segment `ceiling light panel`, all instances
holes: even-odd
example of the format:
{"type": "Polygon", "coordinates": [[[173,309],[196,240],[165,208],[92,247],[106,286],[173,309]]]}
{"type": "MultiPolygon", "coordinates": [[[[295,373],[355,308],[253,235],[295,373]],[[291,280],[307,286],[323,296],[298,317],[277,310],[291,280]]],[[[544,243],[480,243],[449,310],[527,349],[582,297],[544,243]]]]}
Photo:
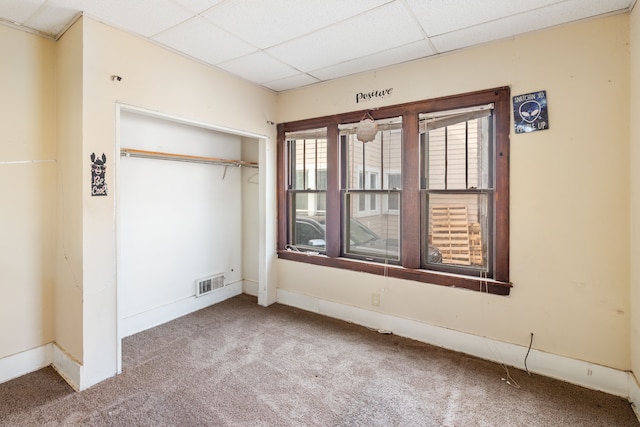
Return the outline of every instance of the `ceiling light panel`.
{"type": "Polygon", "coordinates": [[[429,43],[425,39],[417,42],[412,43],[385,51],[348,61],[329,67],[308,73],[322,80],[329,80],[366,71],[382,68],[391,65],[429,56],[435,53],[429,43]]]}
{"type": "Polygon", "coordinates": [[[152,38],[156,41],[207,63],[215,65],[219,63],[243,56],[256,51],[255,48],[220,29],[205,19],[197,16],[152,38]]]}
{"type": "Polygon", "coordinates": [[[22,24],[33,15],[46,0],[34,0],[30,1],[0,1],[0,17],[8,21],[18,24],[22,24]]]}
{"type": "Polygon", "coordinates": [[[270,54],[302,71],[307,72],[335,65],[355,58],[362,57],[417,41],[424,37],[414,19],[400,3],[393,2],[332,26],[283,44],[274,47],[267,50],[270,54]],[[393,21],[393,25],[388,24],[393,21]]]}
{"type": "Polygon", "coordinates": [[[227,0],[203,14],[214,23],[250,43],[262,49],[270,47],[331,25],[362,13],[389,2],[389,0],[330,0],[316,1],[282,0],[259,1],[251,0],[227,0]]]}
{"type": "Polygon", "coordinates": [[[258,52],[223,63],[217,66],[248,80],[261,84],[265,82],[277,80],[299,74],[299,71],[279,61],[263,52],[258,52]]]}

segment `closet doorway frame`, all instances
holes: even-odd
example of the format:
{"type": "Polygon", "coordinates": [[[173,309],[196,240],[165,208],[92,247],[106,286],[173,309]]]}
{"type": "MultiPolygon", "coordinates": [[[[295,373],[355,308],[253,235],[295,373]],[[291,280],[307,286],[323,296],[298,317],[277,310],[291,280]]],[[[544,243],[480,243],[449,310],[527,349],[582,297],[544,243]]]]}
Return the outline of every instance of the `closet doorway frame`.
{"type": "Polygon", "coordinates": [[[116,101],[115,106],[116,135],[114,159],[115,201],[114,215],[115,219],[116,281],[116,321],[117,341],[116,345],[117,357],[117,374],[122,373],[122,342],[123,338],[120,326],[121,283],[119,266],[121,265],[120,254],[120,204],[119,195],[120,179],[119,175],[122,143],[121,128],[121,113],[124,112],[147,116],[154,118],[242,137],[256,139],[258,144],[258,184],[259,188],[258,205],[259,215],[258,258],[258,304],[265,307],[276,302],[276,285],[273,271],[276,259],[276,204],[275,200],[276,188],[276,162],[275,129],[272,137],[266,135],[254,133],[189,119],[116,101]]]}

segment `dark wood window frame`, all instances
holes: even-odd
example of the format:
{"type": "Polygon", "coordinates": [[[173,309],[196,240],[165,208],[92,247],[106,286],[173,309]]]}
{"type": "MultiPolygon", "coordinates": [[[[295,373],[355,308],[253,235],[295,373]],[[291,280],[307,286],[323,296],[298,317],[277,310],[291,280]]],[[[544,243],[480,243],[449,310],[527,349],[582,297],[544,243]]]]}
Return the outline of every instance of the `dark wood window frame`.
{"type": "Polygon", "coordinates": [[[438,285],[461,288],[501,295],[509,295],[512,286],[509,280],[509,171],[510,91],[508,86],[492,89],[378,108],[279,124],[277,148],[277,200],[278,206],[277,243],[278,257],[287,260],[368,273],[438,285]],[[420,149],[418,125],[420,113],[450,110],[471,107],[490,103],[494,103],[495,125],[495,193],[493,208],[495,213],[494,234],[493,278],[484,278],[438,272],[421,268],[420,234],[414,231],[420,229],[421,220],[420,179],[420,158],[415,155],[420,149]],[[367,112],[375,119],[403,116],[403,136],[401,213],[402,217],[401,266],[357,260],[340,256],[341,188],[340,177],[342,171],[338,124],[358,122],[367,112]],[[288,227],[287,184],[288,155],[285,138],[285,133],[327,127],[327,146],[326,241],[326,254],[316,255],[287,250],[288,227]]]}

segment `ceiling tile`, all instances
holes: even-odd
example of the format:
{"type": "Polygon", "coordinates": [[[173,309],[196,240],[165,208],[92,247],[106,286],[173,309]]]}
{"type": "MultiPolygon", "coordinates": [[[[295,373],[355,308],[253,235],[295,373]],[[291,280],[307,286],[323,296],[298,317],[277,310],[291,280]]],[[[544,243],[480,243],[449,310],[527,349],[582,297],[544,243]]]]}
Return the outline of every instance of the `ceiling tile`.
{"type": "Polygon", "coordinates": [[[292,89],[300,87],[309,85],[320,82],[313,77],[303,73],[300,74],[271,82],[267,82],[262,85],[266,87],[277,92],[292,89]]]}
{"type": "Polygon", "coordinates": [[[423,35],[414,19],[400,3],[394,2],[368,12],[335,25],[266,50],[269,54],[305,72],[335,65],[351,59],[365,56],[407,44],[422,39],[423,35]],[[390,19],[395,23],[389,26],[390,19]]]}
{"type": "Polygon", "coordinates": [[[261,84],[268,81],[276,80],[295,75],[301,72],[283,63],[263,52],[257,52],[252,54],[223,63],[217,66],[248,80],[261,84]]]}
{"type": "Polygon", "coordinates": [[[236,35],[246,41],[262,49],[270,47],[344,20],[389,2],[391,0],[330,0],[316,1],[282,0],[259,1],[251,0],[235,0],[224,2],[208,11],[203,15],[219,26],[236,35]]]}
{"type": "Polygon", "coordinates": [[[206,10],[219,3],[224,0],[174,0],[176,3],[181,5],[196,13],[201,13],[206,10]]]}
{"type": "Polygon", "coordinates": [[[582,19],[612,12],[628,11],[630,6],[634,3],[635,0],[608,0],[604,1],[598,0],[567,0],[553,9],[563,13],[565,18],[562,22],[570,22],[574,20],[582,19]]]}
{"type": "Polygon", "coordinates": [[[91,1],[85,0],[48,0],[43,12],[46,16],[58,9],[66,9],[81,10],[86,14],[105,23],[146,37],[150,37],[165,29],[177,24],[189,18],[194,14],[170,0],[95,0],[91,1]]]}
{"type": "Polygon", "coordinates": [[[426,41],[422,40],[410,44],[380,52],[364,57],[345,62],[329,67],[308,73],[322,80],[329,80],[366,71],[377,69],[396,64],[432,55],[435,53],[430,44],[426,41]]]}
{"type": "Polygon", "coordinates": [[[215,26],[203,18],[196,16],[196,17],[172,28],[152,38],[153,40],[210,64],[216,64],[246,55],[255,51],[256,49],[215,26]]]}
{"type": "Polygon", "coordinates": [[[438,35],[516,14],[552,4],[561,2],[566,0],[485,0],[481,1],[473,0],[407,0],[408,4],[428,36],[438,35]]]}
{"type": "Polygon", "coordinates": [[[475,26],[430,38],[433,44],[439,52],[445,52],[482,43],[509,37],[557,25],[582,19],[588,17],[623,9],[628,5],[628,0],[611,0],[604,2],[597,0],[568,0],[557,4],[475,26]]]}
{"type": "Polygon", "coordinates": [[[38,10],[38,8],[47,0],[28,0],[16,1],[0,0],[0,17],[7,21],[18,24],[22,24],[38,10]]]}
{"type": "Polygon", "coordinates": [[[36,29],[52,36],[58,36],[81,11],[81,9],[77,8],[51,4],[50,1],[26,22],[27,27],[36,29]]]}
{"type": "Polygon", "coordinates": [[[603,14],[629,10],[636,0],[342,0],[72,0],[0,0],[0,22],[16,22],[24,27],[58,36],[81,10],[90,18],[158,42],[203,62],[220,67],[241,77],[277,91],[281,91],[412,60],[441,52],[454,50],[603,14]]]}

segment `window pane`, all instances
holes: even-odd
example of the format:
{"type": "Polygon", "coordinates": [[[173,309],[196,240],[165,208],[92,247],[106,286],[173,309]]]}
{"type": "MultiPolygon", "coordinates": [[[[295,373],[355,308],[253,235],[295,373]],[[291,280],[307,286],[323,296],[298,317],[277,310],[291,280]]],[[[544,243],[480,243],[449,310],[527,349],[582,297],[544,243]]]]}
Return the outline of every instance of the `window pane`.
{"type": "Polygon", "coordinates": [[[358,195],[359,205],[359,212],[366,212],[366,206],[367,196],[364,194],[360,194],[358,195]]]}
{"type": "Polygon", "coordinates": [[[462,114],[452,111],[448,117],[445,112],[435,117],[425,114],[420,115],[421,129],[426,132],[425,137],[425,158],[427,174],[426,189],[465,190],[479,188],[483,189],[489,188],[490,178],[489,172],[490,168],[491,124],[492,116],[488,115],[491,111],[482,111],[462,114]],[[483,113],[484,117],[474,117],[483,113]]]}
{"type": "Polygon", "coordinates": [[[294,190],[295,189],[304,189],[305,187],[305,180],[304,171],[302,170],[299,170],[295,171],[295,181],[293,185],[294,190]]]}
{"type": "Polygon", "coordinates": [[[395,174],[401,177],[402,131],[402,121],[400,117],[377,121],[379,129],[375,139],[371,142],[363,143],[357,139],[355,133],[356,123],[340,125],[341,133],[346,139],[347,175],[345,179],[346,189],[384,189],[391,188],[385,178],[390,174],[395,174]]]}
{"type": "MultiPolygon", "coordinates": [[[[378,177],[377,173],[370,173],[369,176],[369,189],[378,189],[378,177]]],[[[369,210],[372,211],[376,211],[377,207],[377,196],[376,194],[373,194],[369,195],[369,210]]]]}
{"type": "Polygon", "coordinates": [[[364,166],[363,157],[365,144],[357,140],[355,136],[349,135],[347,141],[348,152],[347,155],[347,167],[346,188],[351,189],[364,189],[364,171],[363,164],[364,166]]]}
{"type": "Polygon", "coordinates": [[[398,193],[390,193],[388,196],[388,205],[387,207],[388,211],[396,211],[399,209],[400,203],[400,194],[398,193]]]}
{"type": "Polygon", "coordinates": [[[468,189],[467,183],[469,168],[469,164],[471,164],[476,157],[473,153],[469,153],[469,141],[467,137],[468,127],[468,122],[463,122],[445,128],[447,135],[447,180],[446,188],[453,189],[468,189]]]}
{"type": "Polygon", "coordinates": [[[288,142],[289,158],[289,206],[288,244],[304,248],[308,250],[325,251],[325,229],[327,174],[327,149],[326,128],[295,132],[288,132],[285,137],[288,142]]]}
{"type": "Polygon", "coordinates": [[[290,165],[290,169],[293,173],[291,179],[290,188],[300,190],[309,189],[316,190],[326,190],[327,151],[326,128],[301,132],[287,133],[286,138],[289,143],[290,165]]]}
{"type": "Polygon", "coordinates": [[[381,184],[381,188],[385,189],[402,188],[401,182],[402,182],[401,166],[402,156],[402,129],[395,129],[389,131],[388,135],[385,139],[385,146],[382,153],[383,161],[383,165],[382,176],[384,180],[381,184]],[[396,180],[393,183],[387,180],[392,177],[396,180]]]}
{"type": "MultiPolygon", "coordinates": [[[[316,175],[316,188],[319,190],[326,190],[327,188],[327,172],[326,167],[322,168],[323,165],[320,165],[316,175]]],[[[326,156],[326,144],[325,147],[325,151],[324,155],[326,156]]]]}
{"type": "MultiPolygon", "coordinates": [[[[397,190],[401,188],[401,184],[402,179],[400,174],[390,173],[387,177],[387,189],[395,189],[397,190]]],[[[400,194],[398,193],[391,193],[388,198],[387,210],[398,210],[399,206],[400,194]]]]}
{"type": "Polygon", "coordinates": [[[294,200],[294,204],[293,211],[296,212],[300,212],[304,213],[308,215],[309,213],[309,193],[293,193],[294,200]]]}
{"type": "Polygon", "coordinates": [[[361,255],[365,258],[378,259],[386,259],[397,262],[400,258],[399,243],[400,229],[400,216],[397,212],[392,214],[386,214],[380,213],[363,217],[358,215],[358,203],[359,197],[376,198],[386,205],[390,202],[386,198],[399,198],[399,193],[368,192],[360,194],[354,199],[349,193],[346,198],[347,212],[344,228],[344,254],[361,255]]]}
{"type": "Polygon", "coordinates": [[[387,187],[385,188],[392,189],[400,189],[402,185],[402,179],[401,174],[397,173],[389,173],[387,177],[387,187]]]}
{"type": "Polygon", "coordinates": [[[310,193],[302,192],[293,194],[293,211],[291,216],[292,220],[292,233],[291,244],[298,246],[303,246],[308,247],[314,250],[323,251],[325,248],[325,241],[326,237],[325,228],[325,213],[324,209],[320,210],[319,206],[325,204],[326,193],[310,193]]]}
{"type": "MultiPolygon", "coordinates": [[[[326,190],[327,186],[327,169],[318,169],[317,172],[317,186],[319,190],[326,190]]],[[[321,194],[322,197],[317,197],[316,202],[316,209],[321,212],[326,212],[326,194],[321,194]]]]}
{"type": "Polygon", "coordinates": [[[441,263],[445,265],[458,266],[476,269],[480,271],[486,271],[489,264],[488,258],[491,252],[488,238],[490,234],[488,205],[489,207],[489,194],[461,194],[431,194],[427,196],[428,214],[427,218],[428,235],[426,241],[428,245],[432,246],[431,250],[423,251],[423,263],[433,263],[433,260],[427,259],[429,253],[433,253],[433,249],[437,248],[441,255],[441,263]]]}

